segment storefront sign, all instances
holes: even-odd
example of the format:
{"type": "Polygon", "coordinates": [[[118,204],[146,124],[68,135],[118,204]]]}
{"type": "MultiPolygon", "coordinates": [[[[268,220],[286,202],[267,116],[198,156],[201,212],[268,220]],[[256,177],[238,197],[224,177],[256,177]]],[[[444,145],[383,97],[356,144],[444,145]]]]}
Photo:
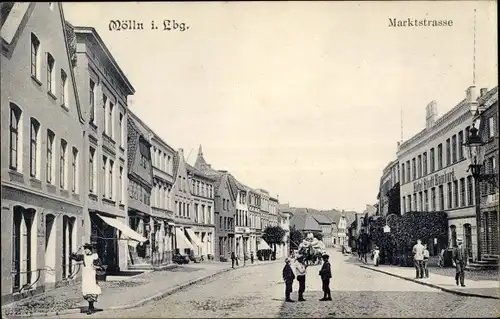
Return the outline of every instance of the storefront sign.
{"type": "Polygon", "coordinates": [[[431,176],[427,178],[424,178],[420,180],[413,183],[413,192],[419,192],[425,190],[429,188],[436,187],[443,184],[457,180],[456,179],[454,169],[450,169],[452,170],[448,172],[446,170],[442,173],[438,173],[431,176]]]}

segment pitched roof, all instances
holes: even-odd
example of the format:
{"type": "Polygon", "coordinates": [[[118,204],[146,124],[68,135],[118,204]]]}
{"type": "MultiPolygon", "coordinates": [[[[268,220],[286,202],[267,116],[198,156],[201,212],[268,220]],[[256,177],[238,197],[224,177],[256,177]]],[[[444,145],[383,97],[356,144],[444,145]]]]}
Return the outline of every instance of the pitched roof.
{"type": "Polygon", "coordinates": [[[179,164],[180,159],[178,151],[176,151],[174,152],[173,161],[173,175],[175,181],[177,179],[179,164]]]}
{"type": "Polygon", "coordinates": [[[308,215],[304,215],[298,214],[300,215],[295,215],[291,218],[290,223],[290,225],[295,227],[297,230],[306,231],[321,231],[321,230],[318,223],[312,216],[308,215]]]}
{"type": "Polygon", "coordinates": [[[316,221],[319,224],[328,224],[328,225],[332,223],[333,221],[333,220],[324,215],[319,213],[314,213],[316,214],[311,214],[311,218],[312,216],[316,221]]]}
{"type": "Polygon", "coordinates": [[[196,160],[194,166],[195,167],[199,169],[201,169],[205,167],[210,167],[210,166],[205,160],[203,156],[202,146],[200,144],[196,160]]]}
{"type": "Polygon", "coordinates": [[[216,177],[212,176],[209,176],[207,173],[196,168],[185,162],[186,168],[189,172],[195,173],[194,174],[205,178],[213,181],[214,182],[216,181],[216,177]]]}

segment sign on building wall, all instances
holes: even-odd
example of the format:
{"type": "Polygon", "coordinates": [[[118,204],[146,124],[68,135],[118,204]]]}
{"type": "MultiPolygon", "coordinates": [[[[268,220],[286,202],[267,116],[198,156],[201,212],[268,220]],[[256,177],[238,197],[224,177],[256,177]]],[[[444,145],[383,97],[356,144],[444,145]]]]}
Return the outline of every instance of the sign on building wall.
{"type": "Polygon", "coordinates": [[[425,190],[429,188],[436,187],[443,184],[457,180],[456,179],[454,169],[452,168],[450,172],[446,170],[442,173],[438,173],[431,176],[427,178],[424,178],[420,180],[413,183],[413,192],[417,192],[425,190]]]}

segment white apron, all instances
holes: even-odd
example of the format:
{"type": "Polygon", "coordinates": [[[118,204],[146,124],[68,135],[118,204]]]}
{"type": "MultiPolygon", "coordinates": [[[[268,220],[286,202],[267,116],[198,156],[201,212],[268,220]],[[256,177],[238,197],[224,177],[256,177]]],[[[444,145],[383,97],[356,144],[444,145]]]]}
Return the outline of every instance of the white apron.
{"type": "Polygon", "coordinates": [[[96,271],[93,264],[94,260],[98,260],[98,255],[94,253],[95,254],[89,255],[83,254],[84,260],[84,264],[82,272],[82,291],[83,295],[101,295],[101,287],[97,284],[96,277],[96,271]]]}

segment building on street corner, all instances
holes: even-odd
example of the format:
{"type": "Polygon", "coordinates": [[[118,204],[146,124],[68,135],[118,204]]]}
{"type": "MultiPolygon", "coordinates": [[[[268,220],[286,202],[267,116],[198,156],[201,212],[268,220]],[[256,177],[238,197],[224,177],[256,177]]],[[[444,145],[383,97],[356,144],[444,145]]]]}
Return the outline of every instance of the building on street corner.
{"type": "Polygon", "coordinates": [[[232,193],[233,191],[233,196],[236,200],[235,231],[235,237],[234,252],[240,259],[245,257],[248,254],[250,254],[248,244],[249,239],[250,235],[250,229],[247,198],[248,198],[248,188],[235,179],[231,174],[229,177],[229,182],[232,193]]]}
{"type": "Polygon", "coordinates": [[[2,249],[2,304],[48,290],[64,284],[79,274],[69,257],[84,242],[84,207],[86,192],[83,175],[83,166],[87,165],[84,153],[84,139],[89,139],[84,133],[84,111],[79,99],[74,72],[75,61],[72,27],[65,22],[61,3],[29,3],[7,2],[2,4],[1,29],[2,46],[1,63],[1,125],[3,141],[1,145],[2,249]]]}
{"type": "Polygon", "coordinates": [[[136,92],[94,28],[90,27],[75,27],[77,50],[77,66],[75,72],[79,91],[80,103],[85,111],[85,130],[87,134],[84,141],[85,172],[88,194],[85,205],[85,227],[86,241],[90,241],[96,247],[96,251],[110,273],[116,271],[127,268],[128,246],[129,239],[133,238],[142,240],[142,236],[130,229],[127,222],[128,216],[128,172],[127,147],[128,96],[132,95],[136,92]]]}
{"type": "MultiPolygon", "coordinates": [[[[390,198],[392,193],[394,193],[395,186],[399,187],[398,183],[399,183],[400,166],[398,161],[394,160],[387,165],[383,170],[382,176],[380,182],[380,186],[378,198],[379,200],[379,215],[386,216],[393,213],[400,214],[400,211],[389,211],[390,203],[390,198]]],[[[396,200],[399,202],[399,195],[396,200]]]]}
{"type": "Polygon", "coordinates": [[[466,91],[465,99],[438,119],[437,106],[435,100],[428,104],[426,110],[426,127],[414,136],[401,144],[397,153],[401,176],[400,194],[401,198],[401,213],[413,211],[444,211],[448,214],[449,232],[449,243],[438,243],[440,249],[434,249],[434,241],[429,242],[430,251],[438,251],[442,248],[456,246],[456,238],[462,237],[470,259],[477,259],[476,226],[474,192],[474,181],[468,169],[468,163],[463,145],[466,140],[472,120],[472,111],[477,109],[477,96],[475,87],[471,86],[466,91]]]}

